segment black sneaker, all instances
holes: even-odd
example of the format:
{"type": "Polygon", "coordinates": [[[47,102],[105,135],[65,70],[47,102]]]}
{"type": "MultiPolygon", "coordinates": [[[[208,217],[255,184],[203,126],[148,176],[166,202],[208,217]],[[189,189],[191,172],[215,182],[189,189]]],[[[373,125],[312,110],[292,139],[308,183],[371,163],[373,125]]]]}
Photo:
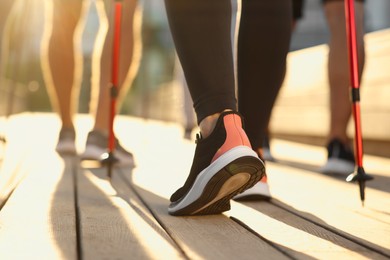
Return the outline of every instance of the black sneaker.
{"type": "Polygon", "coordinates": [[[263,163],[252,149],[248,139],[242,127],[242,120],[240,114],[230,111],[221,114],[213,131],[210,136],[204,139],[198,134],[196,142],[197,144],[190,173],[184,185],[171,196],[171,203],[168,209],[169,214],[174,215],[199,215],[218,214],[230,209],[230,199],[240,193],[256,184],[265,174],[265,169],[263,163]]]}
{"type": "Polygon", "coordinates": [[[267,135],[266,135],[263,140],[262,148],[263,158],[264,160],[274,162],[275,160],[271,152],[270,143],[270,137],[267,135]]]}
{"type": "Polygon", "coordinates": [[[333,174],[348,175],[353,172],[354,172],[355,168],[355,161],[353,152],[351,148],[343,143],[337,139],[332,139],[327,146],[328,158],[326,163],[321,169],[322,172],[328,174],[333,174]]]}

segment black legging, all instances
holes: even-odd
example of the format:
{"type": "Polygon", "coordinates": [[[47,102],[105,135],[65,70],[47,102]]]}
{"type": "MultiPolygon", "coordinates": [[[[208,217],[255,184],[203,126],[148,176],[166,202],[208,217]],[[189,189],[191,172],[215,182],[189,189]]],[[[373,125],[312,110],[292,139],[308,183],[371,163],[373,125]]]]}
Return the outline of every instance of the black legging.
{"type": "Polygon", "coordinates": [[[242,11],[238,39],[238,65],[237,69],[238,83],[238,98],[239,112],[245,117],[245,129],[253,148],[261,148],[265,133],[277,95],[283,82],[286,69],[286,56],[289,50],[292,22],[291,1],[281,0],[242,0],[242,11]]]}
{"type": "MultiPolygon", "coordinates": [[[[228,109],[237,110],[236,104],[232,45],[231,40],[231,0],[165,0],[167,12],[171,30],[178,54],[194,104],[198,123],[207,116],[228,109]]],[[[285,61],[289,45],[291,33],[291,0],[242,0],[242,9],[238,48],[238,94],[239,112],[244,116],[247,133],[254,148],[259,148],[264,135],[264,130],[268,123],[272,108],[284,76],[285,70],[285,61]]]]}

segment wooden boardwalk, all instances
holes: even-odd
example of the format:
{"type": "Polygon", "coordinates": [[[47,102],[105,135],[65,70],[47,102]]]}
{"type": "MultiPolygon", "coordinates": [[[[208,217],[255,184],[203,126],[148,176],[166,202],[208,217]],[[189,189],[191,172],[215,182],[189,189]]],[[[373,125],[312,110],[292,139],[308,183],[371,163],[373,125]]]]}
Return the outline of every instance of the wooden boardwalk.
{"type": "MultiPolygon", "coordinates": [[[[6,124],[7,144],[1,166],[0,179],[0,259],[334,259],[390,259],[390,159],[365,155],[365,170],[374,175],[376,180],[367,183],[365,208],[360,205],[357,185],[346,183],[342,177],[322,175],[318,170],[326,156],[323,148],[279,140],[273,140],[272,147],[278,162],[266,164],[273,198],[270,202],[232,202],[232,209],[221,215],[197,217],[174,217],[167,214],[170,194],[183,183],[191,163],[194,143],[182,139],[182,130],[178,125],[121,116],[117,117],[116,126],[117,132],[125,147],[133,151],[137,164],[135,168],[115,168],[112,181],[107,180],[107,169],[81,163],[77,157],[61,157],[54,152],[60,121],[52,114],[27,114],[12,116],[6,124]]],[[[79,114],[77,118],[78,148],[82,151],[87,132],[91,126],[91,118],[79,114]]]]}

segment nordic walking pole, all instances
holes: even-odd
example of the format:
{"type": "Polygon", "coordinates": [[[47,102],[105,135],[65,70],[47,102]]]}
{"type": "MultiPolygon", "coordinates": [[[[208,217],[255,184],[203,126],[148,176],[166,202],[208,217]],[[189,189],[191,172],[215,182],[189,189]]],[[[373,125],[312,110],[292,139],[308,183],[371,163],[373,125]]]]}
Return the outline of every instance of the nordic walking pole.
{"type": "Polygon", "coordinates": [[[357,181],[359,185],[360,194],[360,198],[363,206],[364,206],[365,194],[365,182],[373,179],[373,177],[365,173],[363,166],[363,147],[361,126],[360,109],[360,87],[358,69],[358,58],[356,34],[355,11],[354,4],[354,0],[345,0],[345,14],[346,24],[348,55],[349,59],[350,75],[351,93],[353,114],[355,125],[355,156],[357,164],[357,172],[349,175],[346,180],[349,182],[353,182],[357,181]]]}
{"type": "Polygon", "coordinates": [[[119,65],[120,49],[121,27],[122,5],[121,0],[115,0],[115,4],[114,23],[113,43],[112,56],[112,70],[111,72],[112,76],[112,80],[110,88],[110,105],[109,126],[108,149],[107,153],[103,154],[102,158],[102,164],[106,164],[108,168],[108,177],[111,179],[113,165],[117,160],[114,155],[115,145],[114,123],[114,119],[116,114],[116,106],[118,93],[119,75],[119,65]]]}

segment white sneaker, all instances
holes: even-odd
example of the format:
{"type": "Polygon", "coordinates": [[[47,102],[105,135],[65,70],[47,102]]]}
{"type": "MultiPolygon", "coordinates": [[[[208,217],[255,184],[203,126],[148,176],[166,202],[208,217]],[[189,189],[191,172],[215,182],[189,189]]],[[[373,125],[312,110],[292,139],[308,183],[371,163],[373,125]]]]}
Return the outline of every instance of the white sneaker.
{"type": "MultiPolygon", "coordinates": [[[[108,148],[108,136],[98,131],[94,130],[88,134],[85,150],[81,156],[81,160],[91,160],[100,161],[104,158],[102,156],[108,151],[107,146],[108,148]]],[[[122,147],[117,139],[115,139],[116,145],[115,143],[114,157],[118,160],[115,163],[116,166],[134,166],[134,160],[133,155],[122,147]]]]}
{"type": "Polygon", "coordinates": [[[260,181],[253,186],[253,187],[246,190],[242,193],[235,196],[233,199],[238,201],[261,200],[268,200],[272,198],[270,191],[269,185],[267,182],[267,178],[265,175],[260,181]]]}
{"type": "Polygon", "coordinates": [[[327,146],[328,158],[326,164],[319,170],[326,174],[348,175],[354,172],[355,168],[355,164],[354,155],[352,149],[348,145],[344,144],[338,139],[332,139],[327,146]]]}
{"type": "Polygon", "coordinates": [[[272,154],[270,148],[263,148],[263,159],[267,161],[274,162],[275,160],[275,159],[272,154]]]}
{"type": "Polygon", "coordinates": [[[57,153],[61,155],[75,155],[78,153],[77,152],[75,144],[75,130],[72,128],[62,128],[60,131],[58,141],[56,148],[57,153]]]}
{"type": "Polygon", "coordinates": [[[346,176],[354,172],[355,168],[355,164],[352,162],[345,160],[337,158],[329,158],[326,163],[320,170],[323,173],[327,174],[346,175],[346,176]]]}

